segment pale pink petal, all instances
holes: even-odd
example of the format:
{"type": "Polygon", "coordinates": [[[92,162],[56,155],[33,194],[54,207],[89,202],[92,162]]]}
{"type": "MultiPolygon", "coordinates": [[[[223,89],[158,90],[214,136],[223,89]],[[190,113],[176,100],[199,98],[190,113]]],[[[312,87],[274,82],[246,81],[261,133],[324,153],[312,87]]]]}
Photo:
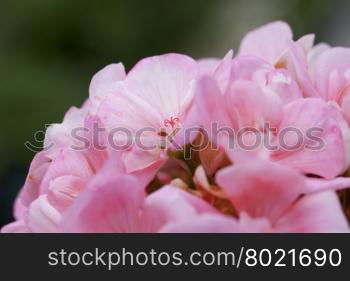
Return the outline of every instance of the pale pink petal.
{"type": "Polygon", "coordinates": [[[142,128],[154,128],[156,129],[164,126],[164,118],[154,105],[151,104],[149,99],[123,91],[125,92],[120,92],[108,96],[101,104],[97,111],[97,115],[103,126],[103,128],[107,129],[110,133],[126,135],[126,133],[135,133],[142,128]]]}
{"type": "Polygon", "coordinates": [[[285,211],[291,203],[295,201],[301,193],[305,182],[304,177],[295,171],[287,167],[263,160],[257,158],[252,161],[236,161],[234,165],[223,169],[218,172],[216,178],[217,183],[221,186],[228,195],[235,208],[240,212],[246,212],[251,218],[266,218],[273,222],[277,220],[285,211]]]}
{"type": "Polygon", "coordinates": [[[153,165],[155,165],[159,166],[163,163],[165,162],[166,158],[158,147],[151,150],[145,150],[140,147],[135,146],[134,148],[123,153],[122,160],[125,166],[126,172],[129,173],[137,172],[137,171],[145,169],[153,165]]]}
{"type": "Polygon", "coordinates": [[[240,56],[235,58],[232,63],[232,79],[237,80],[249,80],[249,81],[253,80],[257,82],[261,85],[266,83],[266,73],[274,70],[273,66],[262,59],[258,57],[250,55],[246,55],[244,56],[240,56]]]}
{"type": "Polygon", "coordinates": [[[93,77],[90,84],[90,95],[95,96],[103,93],[109,85],[114,83],[118,81],[124,80],[126,76],[125,69],[122,63],[118,63],[116,64],[112,64],[108,65],[101,70],[93,76],[93,77]]]}
{"type": "Polygon", "coordinates": [[[176,221],[170,224],[168,224],[161,228],[160,232],[165,233],[226,233],[239,232],[238,222],[234,218],[230,218],[220,214],[206,214],[193,217],[189,217],[188,220],[176,221]]]}
{"type": "Polygon", "coordinates": [[[296,43],[301,46],[307,56],[313,49],[315,39],[315,35],[313,34],[308,34],[306,35],[305,35],[299,39],[298,39],[296,43]]]}
{"type": "Polygon", "coordinates": [[[239,217],[239,232],[252,233],[268,233],[273,231],[271,223],[268,219],[269,218],[253,218],[248,214],[244,212],[242,212],[239,217]]]}
{"type": "Polygon", "coordinates": [[[91,107],[90,109],[92,113],[95,113],[99,105],[103,100],[107,96],[112,93],[116,93],[121,86],[119,82],[124,80],[126,76],[125,69],[122,63],[117,63],[119,64],[114,64],[108,65],[98,72],[94,76],[91,81],[89,90],[91,103],[91,107]]]}
{"type": "Polygon", "coordinates": [[[311,72],[314,66],[315,61],[317,61],[318,57],[324,52],[331,48],[330,45],[329,45],[325,43],[319,43],[312,48],[308,54],[307,58],[310,71],[311,69],[311,72]]]}
{"type": "MultiPolygon", "coordinates": [[[[97,174],[91,179],[89,181],[89,185],[91,189],[95,186],[98,186],[105,182],[110,180],[111,175],[117,176],[117,175],[121,176],[127,174],[125,164],[123,160],[124,151],[112,150],[108,152],[108,157],[105,162],[103,166],[99,169],[97,174]]],[[[135,171],[130,174],[136,177],[140,185],[145,186],[154,178],[156,174],[163,164],[163,161],[158,161],[144,169],[135,171]]]]}
{"type": "Polygon", "coordinates": [[[157,56],[144,59],[137,63],[134,67],[128,74],[125,83],[126,94],[131,95],[148,102],[162,117],[164,120],[172,117],[181,119],[183,113],[185,113],[189,106],[193,96],[192,85],[198,74],[196,62],[192,59],[184,55],[176,54],[166,54],[168,55],[157,56]]]}
{"type": "MultiPolygon", "coordinates": [[[[195,94],[193,106],[191,106],[184,120],[181,125],[182,130],[179,131],[174,138],[175,143],[177,147],[173,146],[176,150],[179,146],[183,146],[193,141],[198,134],[200,125],[209,126],[210,121],[213,121],[209,118],[205,118],[207,113],[203,106],[207,107],[202,103],[204,95],[210,95],[214,99],[218,98],[220,100],[222,95],[226,90],[229,85],[231,74],[233,52],[231,49],[220,62],[220,60],[214,60],[205,59],[198,61],[199,70],[198,79],[195,88],[195,94]],[[216,81],[212,83],[212,87],[208,85],[213,92],[207,89],[206,81],[214,78],[216,81]],[[215,86],[215,90],[211,88],[215,86]]],[[[205,99],[203,103],[207,103],[205,99]]]]}
{"type": "Polygon", "coordinates": [[[48,189],[48,199],[50,203],[58,210],[62,212],[72,204],[80,193],[86,186],[87,182],[80,177],[69,175],[58,177],[50,181],[48,189]]]}
{"type": "Polygon", "coordinates": [[[344,98],[342,102],[342,108],[344,116],[349,125],[350,125],[350,94],[345,97],[344,98]]]}
{"type": "Polygon", "coordinates": [[[308,178],[306,182],[304,193],[309,193],[322,191],[331,190],[340,190],[350,188],[350,178],[344,177],[339,177],[332,179],[328,180],[316,178],[308,178]]]}
{"type": "Polygon", "coordinates": [[[327,191],[329,192],[320,192],[310,195],[305,196],[298,201],[285,215],[275,226],[275,231],[280,232],[310,232],[314,233],[323,232],[349,232],[350,230],[348,223],[344,215],[340,205],[339,200],[335,192],[327,191]]]}
{"type": "Polygon", "coordinates": [[[307,99],[299,99],[288,104],[284,109],[284,117],[280,125],[279,134],[280,142],[284,147],[277,151],[272,155],[272,159],[282,164],[287,165],[305,173],[313,174],[327,178],[332,178],[344,171],[346,163],[344,147],[344,143],[342,131],[337,120],[334,119],[332,109],[329,104],[320,99],[309,98],[307,99]],[[318,138],[317,144],[310,136],[310,134],[318,138]],[[298,133],[289,130],[292,128],[296,129],[298,133]],[[286,132],[290,131],[290,133],[281,133],[286,132]]]}
{"type": "Polygon", "coordinates": [[[137,181],[133,177],[127,176],[113,176],[99,185],[88,189],[82,193],[73,206],[67,210],[63,217],[59,228],[64,232],[138,232],[142,231],[142,223],[139,217],[139,212],[142,206],[145,195],[143,188],[139,186],[137,181]]]}
{"type": "Polygon", "coordinates": [[[40,187],[43,178],[46,173],[48,168],[52,161],[50,158],[48,158],[44,151],[36,154],[31,164],[26,181],[21,191],[17,200],[18,204],[22,204],[23,206],[28,207],[39,195],[40,191],[40,187]]]}
{"type": "MultiPolygon", "coordinates": [[[[344,111],[344,107],[342,107],[337,103],[335,101],[331,101],[327,103],[330,105],[330,109],[332,117],[338,124],[341,130],[343,139],[345,157],[346,163],[346,167],[350,167],[350,129],[349,124],[346,119],[346,115],[344,111]]],[[[343,103],[346,102],[346,96],[343,100],[343,103]]]]}
{"type": "Polygon", "coordinates": [[[348,82],[349,84],[349,80],[346,76],[346,72],[350,70],[350,48],[344,48],[338,47],[329,49],[320,54],[314,64],[312,75],[314,83],[317,89],[322,97],[327,100],[338,100],[340,97],[341,91],[348,82]]]}
{"type": "Polygon", "coordinates": [[[227,53],[216,69],[213,75],[213,76],[216,80],[221,91],[221,93],[225,93],[229,85],[232,74],[232,64],[233,50],[231,50],[227,52],[227,53]]]}
{"type": "Polygon", "coordinates": [[[216,209],[200,198],[193,195],[176,187],[170,185],[166,185],[156,192],[153,193],[146,198],[145,203],[145,207],[155,209],[153,208],[163,209],[171,215],[177,217],[182,218],[186,218],[186,215],[192,213],[200,214],[205,213],[217,213],[216,209]]]}
{"type": "Polygon", "coordinates": [[[292,40],[293,35],[291,30],[287,23],[279,21],[277,21],[265,25],[254,30],[248,33],[243,39],[240,48],[239,55],[254,55],[264,59],[272,64],[274,64],[277,60],[287,48],[287,40],[292,40]]]}
{"type": "Polygon", "coordinates": [[[27,227],[24,221],[23,220],[20,220],[13,222],[4,226],[0,229],[0,233],[29,233],[31,232],[27,227]]]}
{"type": "Polygon", "coordinates": [[[151,232],[159,231],[161,229],[166,225],[176,222],[188,221],[192,222],[195,221],[197,215],[207,213],[217,213],[216,209],[215,209],[204,201],[178,188],[170,186],[165,186],[153,193],[146,198],[142,214],[142,220],[144,225],[144,229],[148,229],[151,232]]]}
{"type": "Polygon", "coordinates": [[[54,158],[56,153],[58,149],[71,147],[71,146],[80,144],[79,140],[75,139],[73,135],[74,130],[79,130],[83,127],[84,123],[84,119],[87,113],[89,107],[87,102],[82,108],[71,107],[67,112],[62,123],[52,124],[48,127],[45,136],[44,144],[45,150],[48,156],[54,158]]]}
{"type": "Polygon", "coordinates": [[[319,97],[320,94],[317,92],[314,86],[308,70],[307,60],[307,56],[302,46],[296,42],[290,40],[288,43],[288,47],[287,51],[283,55],[276,64],[279,68],[283,68],[287,69],[292,76],[297,82],[299,86],[302,90],[304,97],[319,97]]]}
{"type": "Polygon", "coordinates": [[[104,125],[101,121],[97,115],[86,114],[88,115],[85,117],[84,126],[86,129],[86,134],[82,136],[84,136],[85,140],[85,144],[80,144],[79,151],[81,146],[85,148],[82,151],[94,171],[99,171],[107,160],[109,156],[108,150],[110,145],[108,137],[108,133],[104,125]],[[97,132],[95,128],[100,128],[102,131],[97,132]]]}
{"type": "MultiPolygon", "coordinates": [[[[205,129],[208,134],[209,138],[211,138],[213,142],[218,142],[218,135],[214,135],[212,128],[214,125],[219,129],[225,126],[232,128],[237,130],[239,125],[236,118],[230,118],[233,113],[229,113],[227,109],[229,106],[226,102],[226,96],[222,95],[217,82],[213,77],[206,76],[197,81],[195,100],[195,104],[194,108],[196,108],[199,117],[200,123],[205,129]]],[[[221,137],[224,133],[224,132],[220,134],[221,137]]]]}
{"type": "Polygon", "coordinates": [[[267,87],[275,93],[281,98],[283,104],[287,104],[290,102],[303,97],[302,93],[299,87],[293,78],[289,75],[288,71],[284,70],[276,70],[268,72],[266,81],[267,83],[267,87]]]}
{"type": "Polygon", "coordinates": [[[246,216],[243,216],[238,220],[234,218],[219,214],[204,214],[192,218],[191,220],[180,221],[169,224],[165,226],[161,229],[161,232],[166,233],[248,233],[271,232],[269,222],[263,219],[251,219],[246,216]]]}
{"type": "Polygon", "coordinates": [[[161,227],[174,221],[187,220],[191,217],[203,213],[217,213],[214,209],[204,201],[189,194],[181,190],[170,186],[164,187],[157,191],[146,197],[143,187],[133,178],[129,176],[116,176],[104,181],[101,185],[90,188],[82,194],[71,208],[67,211],[62,220],[61,227],[63,231],[72,232],[155,232],[159,231],[161,227]]]}
{"type": "Polygon", "coordinates": [[[274,94],[262,91],[260,87],[255,83],[248,81],[239,80],[233,83],[227,95],[227,107],[231,114],[231,118],[235,118],[237,116],[240,128],[246,127],[250,128],[263,127],[264,123],[268,123],[271,127],[276,127],[280,123],[282,116],[282,106],[280,98],[274,94]]]}
{"type": "Polygon", "coordinates": [[[20,197],[21,196],[17,196],[17,199],[16,197],[13,210],[14,216],[14,218],[17,220],[19,220],[23,218],[27,210],[27,206],[24,205],[20,197]]]}
{"type": "Polygon", "coordinates": [[[48,199],[47,195],[41,195],[33,202],[28,209],[28,212],[25,218],[25,222],[28,228],[31,232],[40,233],[45,233],[58,232],[58,225],[60,221],[61,217],[60,213],[57,209],[52,206],[48,199]]]}
{"type": "Polygon", "coordinates": [[[275,69],[274,67],[263,60],[257,57],[251,56],[243,56],[235,58],[232,64],[232,78],[235,80],[244,80],[253,81],[257,83],[261,88],[263,90],[268,93],[271,92],[279,96],[284,104],[289,102],[298,98],[303,98],[302,93],[297,84],[293,78],[287,70],[283,69],[275,69]]]}
{"type": "Polygon", "coordinates": [[[51,181],[57,177],[69,175],[76,176],[80,178],[85,180],[89,180],[94,173],[93,169],[82,152],[77,151],[70,149],[61,149],[58,153],[57,158],[53,159],[42,181],[40,189],[42,193],[47,191],[51,181]]]}
{"type": "Polygon", "coordinates": [[[215,71],[220,63],[220,59],[216,58],[203,58],[198,60],[197,59],[198,71],[198,75],[199,77],[203,75],[213,75],[215,71]]]}

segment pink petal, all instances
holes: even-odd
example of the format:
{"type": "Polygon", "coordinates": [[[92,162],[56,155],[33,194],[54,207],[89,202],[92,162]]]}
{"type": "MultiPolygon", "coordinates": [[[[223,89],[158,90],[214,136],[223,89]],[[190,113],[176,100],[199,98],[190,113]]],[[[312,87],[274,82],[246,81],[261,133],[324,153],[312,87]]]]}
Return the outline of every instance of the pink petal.
{"type": "Polygon", "coordinates": [[[94,75],[90,84],[90,95],[95,96],[103,93],[109,85],[114,83],[118,81],[124,80],[126,76],[125,69],[122,63],[118,63],[116,64],[112,64],[108,65],[94,75]]]}
{"type": "Polygon", "coordinates": [[[114,64],[108,65],[97,73],[94,76],[91,81],[89,90],[90,94],[91,106],[91,111],[94,113],[98,107],[105,97],[112,93],[114,93],[118,91],[121,85],[117,82],[123,81],[125,79],[126,75],[124,67],[122,63],[117,63],[119,64],[114,64]]]}
{"type": "Polygon", "coordinates": [[[254,82],[240,80],[233,83],[227,95],[227,104],[231,113],[231,119],[235,118],[234,112],[235,113],[240,124],[240,128],[246,127],[250,128],[254,128],[257,126],[263,126],[266,121],[270,126],[275,127],[280,123],[282,116],[282,105],[280,99],[274,94],[263,92],[259,86],[254,82]]]}
{"type": "Polygon", "coordinates": [[[292,40],[293,35],[291,30],[289,26],[285,23],[280,21],[276,21],[265,25],[250,32],[243,38],[240,48],[239,55],[254,55],[264,59],[272,64],[274,64],[282,54],[287,48],[287,40],[292,40]]]}
{"type": "Polygon", "coordinates": [[[194,108],[196,108],[199,118],[201,124],[205,129],[212,141],[217,142],[219,136],[210,134],[213,133],[212,126],[215,124],[219,129],[228,126],[236,131],[238,128],[237,118],[232,118],[226,108],[228,105],[226,102],[226,97],[222,94],[220,90],[217,82],[213,77],[205,76],[197,81],[195,100],[195,104],[194,108]]]}
{"type": "Polygon", "coordinates": [[[127,129],[129,132],[134,133],[143,128],[153,128],[157,129],[163,126],[164,119],[157,107],[150,102],[150,99],[146,98],[124,91],[118,91],[120,92],[107,96],[101,104],[96,113],[104,128],[111,132],[116,131],[115,134],[119,133],[125,136],[125,132],[123,130],[127,129]]]}
{"type": "Polygon", "coordinates": [[[342,102],[342,108],[344,116],[349,125],[350,125],[350,94],[346,95],[348,96],[345,96],[342,102]]]}
{"type": "MultiPolygon", "coordinates": [[[[17,198],[15,200],[13,214],[14,212],[14,218],[17,220],[19,220],[23,218],[27,210],[27,206],[24,205],[22,201],[20,196],[17,196],[17,198]]],[[[23,189],[23,187],[20,193],[20,195],[23,189]]]]}
{"type": "Polygon", "coordinates": [[[305,196],[296,203],[276,225],[275,230],[279,232],[314,232],[312,233],[321,232],[349,232],[350,230],[349,226],[339,203],[339,200],[335,192],[327,191],[329,192],[320,192],[310,195],[305,196]]]}
{"type": "Polygon", "coordinates": [[[303,98],[302,93],[299,87],[293,78],[289,75],[288,71],[284,70],[276,70],[269,72],[267,75],[267,84],[268,88],[272,90],[275,93],[281,98],[283,104],[287,104],[290,102],[300,98],[303,98]]]}
{"type": "Polygon", "coordinates": [[[280,64],[289,71],[294,78],[298,83],[299,86],[302,90],[304,96],[309,97],[319,97],[319,93],[316,90],[314,86],[308,70],[308,64],[307,57],[303,48],[298,42],[294,42],[290,40],[288,43],[288,48],[287,50],[280,59],[277,65],[280,64]]]}
{"type": "Polygon", "coordinates": [[[129,176],[118,176],[114,177],[110,177],[99,185],[91,187],[84,191],[72,207],[67,210],[62,219],[60,229],[65,232],[137,232],[142,231],[141,227],[141,222],[139,218],[139,211],[142,206],[145,193],[134,178],[129,176]]]}
{"type": "Polygon", "coordinates": [[[58,149],[63,148],[67,148],[74,145],[79,145],[79,141],[73,138],[72,134],[73,130],[78,129],[83,127],[84,123],[84,119],[87,113],[89,106],[84,106],[81,108],[71,107],[67,112],[62,123],[52,124],[48,127],[45,135],[44,146],[46,149],[48,156],[54,158],[56,153],[58,149]]]}
{"type": "Polygon", "coordinates": [[[348,82],[348,80],[345,73],[350,70],[350,49],[338,47],[329,49],[320,54],[314,64],[312,76],[316,87],[319,92],[324,99],[329,100],[338,100],[340,95],[341,91],[348,82]]]}
{"type": "Polygon", "coordinates": [[[72,204],[80,193],[86,186],[86,181],[79,177],[70,175],[65,176],[57,177],[50,182],[48,193],[48,199],[53,206],[58,210],[62,212],[72,204]]]}
{"type": "Polygon", "coordinates": [[[307,99],[299,99],[288,104],[284,109],[284,118],[281,123],[279,131],[280,133],[281,143],[291,147],[299,142],[298,147],[289,149],[283,148],[279,151],[277,151],[271,156],[274,160],[294,168],[305,173],[309,173],[321,176],[329,179],[335,177],[345,170],[345,156],[343,135],[340,127],[338,121],[333,118],[333,111],[330,105],[319,99],[309,98],[307,99]],[[314,130],[313,134],[323,141],[324,145],[322,148],[310,148],[320,144],[315,144],[308,136],[307,132],[316,128],[323,131],[316,133],[314,130]],[[299,132],[298,136],[294,133],[283,135],[281,132],[289,128],[296,128],[299,132]]]}
{"type": "Polygon", "coordinates": [[[58,177],[69,175],[75,176],[80,178],[84,180],[88,180],[95,173],[83,153],[81,152],[70,149],[61,149],[58,153],[57,158],[53,159],[42,181],[40,189],[41,189],[41,192],[46,192],[52,180],[58,177]]]}
{"type": "Polygon", "coordinates": [[[300,46],[301,46],[307,56],[313,49],[315,39],[315,35],[313,34],[308,34],[306,35],[305,35],[299,39],[298,40],[296,43],[300,46]]]}
{"type": "Polygon", "coordinates": [[[0,229],[0,233],[29,233],[30,231],[27,227],[24,221],[23,220],[20,220],[13,222],[4,226],[0,229]]]}
{"type": "Polygon", "coordinates": [[[145,203],[146,208],[150,207],[155,208],[163,209],[171,215],[181,218],[186,218],[187,215],[191,213],[201,214],[204,213],[217,213],[216,209],[200,198],[193,195],[176,187],[170,185],[166,185],[157,191],[153,193],[146,198],[145,203]]]}
{"type": "Polygon", "coordinates": [[[227,52],[227,53],[216,69],[213,75],[214,79],[215,78],[222,93],[225,93],[229,85],[232,73],[232,63],[233,51],[231,50],[227,52]]]}
{"type": "Polygon", "coordinates": [[[231,201],[239,212],[246,212],[251,218],[267,218],[273,222],[279,218],[292,202],[294,202],[301,193],[305,182],[304,177],[293,170],[287,167],[263,160],[257,158],[253,161],[241,161],[238,159],[233,166],[223,169],[217,173],[216,179],[217,183],[221,186],[228,195],[231,201]]]}
{"type": "Polygon", "coordinates": [[[139,147],[135,147],[131,150],[127,151],[123,153],[122,160],[125,166],[126,171],[127,173],[131,173],[143,170],[155,165],[158,167],[162,165],[165,162],[166,158],[161,152],[161,150],[157,148],[150,150],[152,151],[144,150],[139,147]]]}
{"type": "Polygon", "coordinates": [[[238,232],[238,222],[234,218],[230,218],[223,215],[217,214],[206,214],[190,218],[187,220],[180,221],[176,221],[170,224],[165,225],[161,230],[162,233],[227,233],[238,232]]]}
{"type": "MultiPolygon", "coordinates": [[[[232,63],[232,79],[237,80],[249,80],[249,81],[253,80],[260,83],[259,79],[262,72],[265,77],[267,72],[273,71],[274,70],[273,66],[265,61],[259,57],[254,56],[250,55],[246,55],[244,56],[240,56],[235,58],[232,63]]],[[[266,84],[266,79],[264,76],[260,84],[266,84]]]]}
{"type": "Polygon", "coordinates": [[[307,59],[308,59],[308,63],[311,73],[313,68],[314,68],[315,62],[321,54],[331,48],[328,44],[324,43],[320,43],[316,45],[309,51],[307,59]]]}
{"type": "Polygon", "coordinates": [[[40,186],[42,182],[43,178],[46,173],[48,168],[51,163],[51,159],[47,157],[44,151],[37,153],[32,161],[28,174],[26,181],[19,195],[17,202],[27,208],[39,195],[40,191],[40,186]]]}
{"type": "MultiPolygon", "coordinates": [[[[110,176],[113,175],[118,176],[116,175],[122,176],[127,174],[125,164],[123,160],[123,156],[124,152],[122,151],[117,151],[111,150],[113,151],[109,151],[108,156],[104,164],[98,172],[89,182],[90,189],[94,187],[94,186],[98,186],[105,182],[110,180],[110,176]]],[[[138,179],[139,185],[146,186],[155,176],[158,171],[161,167],[164,161],[158,161],[144,169],[135,171],[130,174],[138,179]]]]}
{"type": "Polygon", "coordinates": [[[95,171],[99,171],[101,169],[108,158],[108,150],[109,146],[108,137],[108,132],[104,129],[106,129],[97,115],[87,114],[84,121],[84,128],[86,129],[86,133],[84,136],[87,145],[82,151],[84,155],[90,164],[92,169],[95,171]],[[98,137],[94,138],[94,134],[96,137],[96,128],[103,128],[104,130],[99,132],[98,137]]]}
{"type": "Polygon", "coordinates": [[[166,233],[251,233],[266,232],[270,232],[270,228],[269,224],[266,220],[262,219],[249,219],[245,216],[244,216],[238,220],[230,217],[219,214],[204,214],[192,218],[192,220],[183,221],[175,222],[171,224],[167,225],[161,229],[161,232],[166,233]]]}
{"type": "Polygon", "coordinates": [[[31,232],[40,233],[45,233],[58,232],[58,228],[57,228],[61,218],[60,212],[55,208],[52,205],[49,201],[47,195],[41,195],[32,203],[28,209],[28,212],[25,219],[25,222],[28,228],[31,232]]]}
{"type": "Polygon", "coordinates": [[[315,178],[308,178],[306,182],[304,193],[309,193],[322,191],[331,190],[340,190],[350,188],[350,178],[344,177],[339,177],[332,179],[328,180],[315,178]]]}
{"type": "Polygon", "coordinates": [[[183,113],[187,110],[192,98],[193,93],[191,89],[193,81],[197,76],[197,66],[194,60],[184,55],[176,54],[166,54],[168,55],[157,56],[144,59],[137,63],[134,67],[128,74],[125,80],[125,86],[127,95],[137,96],[138,98],[148,102],[163,118],[175,117],[180,118],[183,113]]]}
{"type": "Polygon", "coordinates": [[[127,176],[117,176],[103,181],[100,185],[91,187],[83,193],[63,217],[61,227],[63,231],[74,232],[157,232],[162,227],[175,221],[187,220],[191,217],[201,213],[216,212],[210,205],[198,198],[192,196],[181,190],[170,186],[164,187],[157,191],[146,197],[144,189],[133,177],[127,176]]]}
{"type": "Polygon", "coordinates": [[[175,222],[189,221],[191,222],[195,221],[197,215],[207,213],[218,213],[215,209],[204,201],[178,188],[170,186],[166,186],[148,196],[145,201],[142,216],[145,229],[149,229],[150,232],[159,231],[167,225],[173,224],[175,222]]]}
{"type": "Polygon", "coordinates": [[[197,60],[198,70],[199,71],[198,75],[199,77],[203,75],[213,75],[215,71],[220,63],[220,59],[214,58],[205,58],[197,60]]]}

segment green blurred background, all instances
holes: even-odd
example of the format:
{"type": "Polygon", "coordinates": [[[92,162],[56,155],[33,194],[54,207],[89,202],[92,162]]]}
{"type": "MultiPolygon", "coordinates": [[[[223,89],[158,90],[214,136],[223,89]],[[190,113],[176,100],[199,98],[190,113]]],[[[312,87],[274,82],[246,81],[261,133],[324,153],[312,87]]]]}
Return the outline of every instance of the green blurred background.
{"type": "Polygon", "coordinates": [[[142,57],[171,52],[187,53],[195,58],[204,57],[221,57],[231,48],[237,49],[242,36],[251,29],[267,22],[279,19],[288,21],[294,29],[296,37],[312,32],[317,33],[317,41],[327,41],[334,45],[350,45],[350,18],[348,14],[350,7],[349,1],[295,0],[286,1],[272,0],[227,1],[223,0],[209,1],[160,1],[97,1],[75,0],[70,1],[54,0],[0,0],[0,118],[1,122],[0,146],[0,226],[12,219],[11,214],[14,197],[22,185],[33,154],[24,145],[25,141],[32,140],[35,132],[44,129],[46,124],[60,122],[65,111],[72,105],[80,105],[88,94],[89,81],[94,73],[107,64],[122,61],[128,69],[142,57]]]}

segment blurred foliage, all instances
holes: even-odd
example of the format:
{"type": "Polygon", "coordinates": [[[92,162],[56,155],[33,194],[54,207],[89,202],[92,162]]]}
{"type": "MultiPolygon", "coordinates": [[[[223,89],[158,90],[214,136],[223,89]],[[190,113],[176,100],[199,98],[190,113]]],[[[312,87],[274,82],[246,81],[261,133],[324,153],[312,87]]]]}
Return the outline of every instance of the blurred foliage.
{"type": "Polygon", "coordinates": [[[287,1],[228,1],[223,0],[215,1],[158,1],[93,1],[75,0],[71,1],[49,0],[0,0],[0,118],[3,122],[0,137],[0,224],[9,220],[12,201],[17,190],[21,187],[33,153],[24,147],[24,142],[32,139],[35,131],[44,129],[46,124],[61,121],[66,110],[73,105],[79,106],[88,95],[89,82],[93,74],[108,63],[123,61],[128,69],[142,57],[169,52],[177,52],[186,53],[195,57],[204,56],[222,56],[224,51],[237,46],[240,37],[250,29],[271,20],[284,19],[291,23],[298,36],[307,32],[317,32],[323,39],[324,18],[331,13],[330,5],[334,6],[334,1],[295,0],[287,1]],[[264,15],[260,7],[264,7],[264,15]]]}
{"type": "MultiPolygon", "coordinates": [[[[205,16],[205,12],[197,13],[197,5],[187,5],[185,10],[179,5],[171,6],[165,1],[156,1],[155,5],[151,5],[146,1],[109,1],[105,2],[95,1],[73,1],[68,4],[64,1],[27,0],[18,5],[18,1],[9,1],[2,5],[0,19],[0,66],[0,88],[1,120],[5,120],[0,141],[3,166],[8,161],[25,161],[32,155],[22,144],[31,139],[35,131],[43,129],[46,123],[59,122],[62,118],[65,111],[72,105],[79,105],[87,96],[87,91],[91,75],[105,65],[122,60],[128,67],[142,57],[165,52],[177,51],[181,52],[186,51],[180,46],[198,27],[201,17],[205,16]]],[[[211,4],[202,5],[203,10],[210,8],[211,4]]]]}

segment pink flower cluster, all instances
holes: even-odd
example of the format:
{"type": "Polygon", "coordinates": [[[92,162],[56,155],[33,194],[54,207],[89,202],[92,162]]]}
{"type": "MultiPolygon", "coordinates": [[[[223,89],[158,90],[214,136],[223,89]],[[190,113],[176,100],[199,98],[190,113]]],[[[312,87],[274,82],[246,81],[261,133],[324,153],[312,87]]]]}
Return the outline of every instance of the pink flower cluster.
{"type": "MultiPolygon", "coordinates": [[[[91,81],[89,98],[81,108],[70,108],[61,124],[52,125],[47,131],[45,141],[56,145],[36,154],[30,167],[26,181],[15,203],[15,221],[2,228],[3,232],[349,232],[349,226],[336,191],[350,187],[350,179],[345,176],[350,163],[350,49],[337,47],[333,48],[325,44],[314,45],[314,35],[307,35],[295,41],[289,26],[282,22],[273,22],[248,33],[243,40],[236,56],[230,50],[223,59],[208,59],[196,60],[182,54],[168,54],[142,59],[126,74],[122,63],[107,66],[95,75],[91,81]],[[197,126],[208,130],[213,122],[237,132],[244,128],[254,128],[254,134],[245,133],[245,141],[249,143],[258,134],[274,143],[279,133],[286,128],[297,128],[301,134],[306,134],[308,129],[318,127],[317,137],[323,141],[322,149],[306,149],[304,145],[292,150],[282,149],[270,150],[263,146],[250,150],[228,146],[227,134],[203,135],[199,132],[190,139],[181,138],[186,128],[197,126]],[[75,127],[90,129],[97,124],[106,129],[106,135],[115,128],[124,128],[135,134],[142,128],[154,128],[142,135],[143,143],[156,144],[152,150],[133,145],[122,151],[116,151],[108,146],[107,136],[101,140],[107,149],[88,148],[83,150],[71,149],[77,140],[70,135],[75,127]],[[189,159],[184,157],[184,149],[202,141],[216,144],[218,149],[206,148],[194,151],[189,159]],[[164,147],[161,143],[176,131],[177,144],[164,147]],[[266,123],[274,127],[275,131],[263,129],[266,123]]],[[[284,139],[288,143],[295,142],[295,135],[291,134],[284,139]]],[[[123,143],[123,135],[116,135],[113,141],[123,143]]],[[[90,140],[93,136],[86,129],[85,137],[90,140]]]]}

